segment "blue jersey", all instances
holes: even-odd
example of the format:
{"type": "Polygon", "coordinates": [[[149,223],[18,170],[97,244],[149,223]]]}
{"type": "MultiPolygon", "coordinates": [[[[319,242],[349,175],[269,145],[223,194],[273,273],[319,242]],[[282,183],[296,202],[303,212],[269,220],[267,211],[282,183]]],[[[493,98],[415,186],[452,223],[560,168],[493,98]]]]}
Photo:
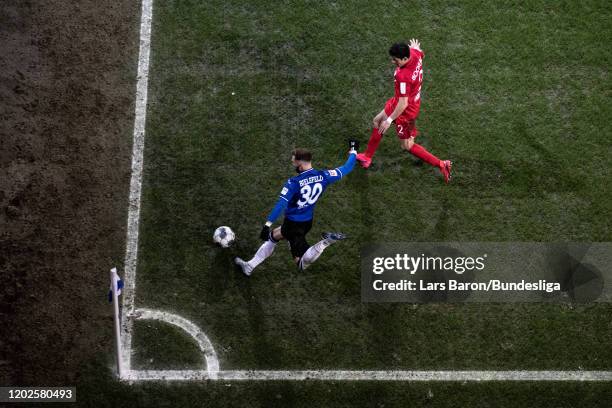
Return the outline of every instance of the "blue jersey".
{"type": "Polygon", "coordinates": [[[342,177],[351,172],[355,164],[356,154],[352,153],[346,163],[337,169],[327,170],[309,169],[290,179],[286,182],[281,191],[279,200],[267,220],[273,222],[278,216],[283,209],[285,209],[285,216],[290,220],[300,222],[312,220],[314,213],[315,206],[328,186],[333,183],[342,179],[342,177]]]}

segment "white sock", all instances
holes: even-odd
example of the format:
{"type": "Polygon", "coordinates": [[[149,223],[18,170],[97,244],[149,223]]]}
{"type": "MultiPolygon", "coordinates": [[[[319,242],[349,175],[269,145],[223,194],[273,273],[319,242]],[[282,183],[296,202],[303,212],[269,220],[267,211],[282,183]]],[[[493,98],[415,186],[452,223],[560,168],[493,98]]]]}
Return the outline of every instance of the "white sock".
{"type": "Polygon", "coordinates": [[[300,260],[300,265],[301,269],[305,269],[317,260],[326,248],[336,241],[329,239],[324,239],[309,247],[300,260]]]}
{"type": "Polygon", "coordinates": [[[255,254],[251,260],[247,262],[252,269],[253,269],[263,262],[267,258],[272,254],[277,243],[270,240],[266,240],[260,247],[255,254]]]}

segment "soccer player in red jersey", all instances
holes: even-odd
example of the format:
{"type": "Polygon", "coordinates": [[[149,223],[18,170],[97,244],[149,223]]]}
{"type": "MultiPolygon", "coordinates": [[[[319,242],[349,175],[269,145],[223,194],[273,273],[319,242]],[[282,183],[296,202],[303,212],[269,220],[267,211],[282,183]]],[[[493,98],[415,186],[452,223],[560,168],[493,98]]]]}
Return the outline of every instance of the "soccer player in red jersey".
{"type": "Polygon", "coordinates": [[[423,75],[423,60],[424,54],[420,48],[419,40],[411,39],[410,46],[404,43],[397,43],[392,45],[389,51],[393,64],[397,67],[394,72],[395,84],[395,95],[387,101],[383,110],[374,117],[373,122],[374,127],[365,152],[358,154],[357,158],[363,168],[369,168],[372,158],[384,134],[390,126],[394,122],[402,148],[418,158],[440,169],[446,183],[450,182],[452,163],[448,160],[441,160],[429,152],[422,146],[414,142],[418,132],[414,122],[419,115],[421,90],[423,75]]]}

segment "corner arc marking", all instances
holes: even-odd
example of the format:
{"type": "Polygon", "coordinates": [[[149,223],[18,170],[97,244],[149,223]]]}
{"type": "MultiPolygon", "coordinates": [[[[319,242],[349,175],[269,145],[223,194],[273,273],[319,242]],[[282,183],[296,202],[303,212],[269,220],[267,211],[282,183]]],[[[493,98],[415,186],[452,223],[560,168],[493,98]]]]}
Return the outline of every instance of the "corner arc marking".
{"type": "Polygon", "coordinates": [[[180,328],[188,334],[195,340],[203,354],[206,362],[208,378],[212,379],[216,379],[219,368],[219,363],[217,355],[212,344],[204,332],[192,322],[178,315],[163,311],[141,308],[135,311],[134,317],[139,320],[157,320],[162,321],[180,328]]]}

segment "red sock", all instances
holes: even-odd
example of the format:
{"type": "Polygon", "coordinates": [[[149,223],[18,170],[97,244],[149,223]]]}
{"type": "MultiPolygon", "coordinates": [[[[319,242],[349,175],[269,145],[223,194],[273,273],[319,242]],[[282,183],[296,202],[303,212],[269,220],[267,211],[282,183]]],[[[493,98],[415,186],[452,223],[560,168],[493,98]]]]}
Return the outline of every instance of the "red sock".
{"type": "Polygon", "coordinates": [[[415,143],[412,147],[409,152],[416,157],[428,163],[433,166],[440,167],[440,160],[435,156],[428,152],[425,148],[420,145],[415,143]]]}
{"type": "Polygon", "coordinates": [[[378,129],[374,128],[372,131],[367,147],[365,153],[367,157],[372,158],[376,151],[382,138],[382,136],[378,130],[378,129]]]}

